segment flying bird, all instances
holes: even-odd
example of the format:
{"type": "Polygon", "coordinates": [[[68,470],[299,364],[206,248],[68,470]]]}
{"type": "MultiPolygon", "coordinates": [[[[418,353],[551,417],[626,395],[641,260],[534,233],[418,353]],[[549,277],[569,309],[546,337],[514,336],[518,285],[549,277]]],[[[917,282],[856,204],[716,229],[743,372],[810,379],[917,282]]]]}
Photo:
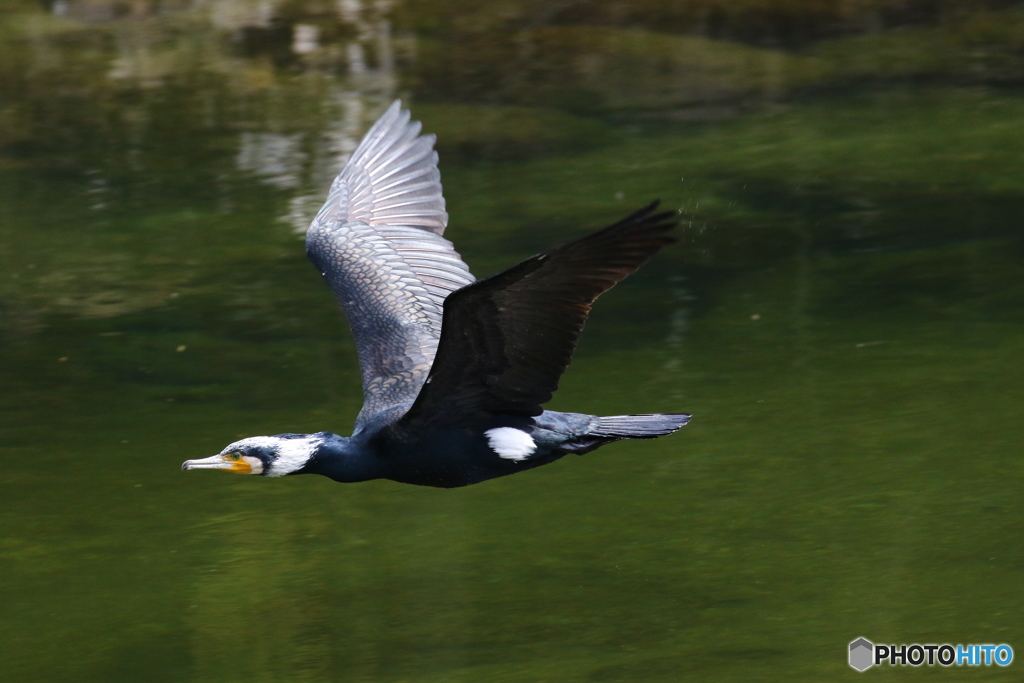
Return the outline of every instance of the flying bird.
{"type": "Polygon", "coordinates": [[[328,198],[306,233],[306,251],[346,313],[357,346],[365,401],[349,438],[327,432],[250,437],[230,444],[219,455],[183,462],[182,469],[213,469],[275,477],[296,474],[320,474],[343,483],[384,478],[410,484],[449,488],[468,485],[546,465],[570,453],[583,454],[616,440],[653,438],[673,433],[689,421],[687,413],[598,416],[544,410],[568,364],[594,300],[669,244],[677,214],[657,211],[657,201],[602,230],[534,256],[492,276],[477,281],[444,235],[447,220],[433,135],[420,135],[420,126],[396,100],[370,129],[330,188],[328,198]]]}

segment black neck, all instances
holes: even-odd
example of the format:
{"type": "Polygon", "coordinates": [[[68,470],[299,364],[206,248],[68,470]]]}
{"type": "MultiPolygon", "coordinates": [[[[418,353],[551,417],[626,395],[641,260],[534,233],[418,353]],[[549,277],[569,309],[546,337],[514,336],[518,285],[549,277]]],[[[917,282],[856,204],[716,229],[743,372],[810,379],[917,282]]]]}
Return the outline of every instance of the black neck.
{"type": "Polygon", "coordinates": [[[329,434],[317,449],[314,455],[298,473],[320,474],[339,482],[351,483],[380,478],[378,463],[370,448],[361,440],[329,434]]]}

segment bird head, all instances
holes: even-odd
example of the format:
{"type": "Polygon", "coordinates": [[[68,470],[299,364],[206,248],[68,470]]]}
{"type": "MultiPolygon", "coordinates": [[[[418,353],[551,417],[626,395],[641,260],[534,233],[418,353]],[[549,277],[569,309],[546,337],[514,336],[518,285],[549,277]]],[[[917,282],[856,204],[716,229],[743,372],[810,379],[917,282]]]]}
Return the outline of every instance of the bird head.
{"type": "Polygon", "coordinates": [[[214,469],[243,474],[254,474],[266,476],[282,476],[299,472],[311,460],[323,439],[316,435],[282,434],[273,436],[250,437],[230,444],[217,455],[206,458],[185,461],[182,465],[182,470],[197,469],[214,469]]]}

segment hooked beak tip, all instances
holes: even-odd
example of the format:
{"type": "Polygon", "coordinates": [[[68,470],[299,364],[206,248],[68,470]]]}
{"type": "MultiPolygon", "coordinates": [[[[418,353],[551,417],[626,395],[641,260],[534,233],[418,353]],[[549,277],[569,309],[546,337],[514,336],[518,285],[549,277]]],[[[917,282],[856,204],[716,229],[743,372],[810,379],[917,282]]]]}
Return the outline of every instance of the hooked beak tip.
{"type": "Polygon", "coordinates": [[[194,469],[223,469],[228,466],[219,455],[206,458],[187,460],[181,465],[182,471],[194,469]]]}

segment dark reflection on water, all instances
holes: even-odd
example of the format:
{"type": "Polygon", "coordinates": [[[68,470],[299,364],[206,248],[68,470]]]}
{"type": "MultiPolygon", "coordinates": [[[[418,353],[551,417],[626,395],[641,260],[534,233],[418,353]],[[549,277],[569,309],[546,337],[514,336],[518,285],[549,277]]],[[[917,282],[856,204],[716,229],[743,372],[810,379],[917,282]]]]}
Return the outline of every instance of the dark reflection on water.
{"type": "Polygon", "coordinates": [[[138,2],[8,0],[0,17],[0,425],[0,679],[7,681],[444,681],[823,680],[846,672],[845,644],[860,635],[880,642],[1015,642],[1021,601],[1012,590],[1024,567],[1017,433],[1022,404],[1024,148],[1024,16],[1015,3],[829,3],[693,2],[488,3],[138,2]],[[456,492],[379,482],[346,487],[309,477],[277,481],[183,474],[176,467],[244,434],[348,429],[361,401],[354,350],[335,304],[302,253],[300,234],[330,180],[369,123],[399,95],[438,137],[454,242],[480,275],[658,198],[688,214],[681,242],[602,301],[553,406],[596,413],[687,409],[695,421],[675,438],[615,448],[456,492]]]}

